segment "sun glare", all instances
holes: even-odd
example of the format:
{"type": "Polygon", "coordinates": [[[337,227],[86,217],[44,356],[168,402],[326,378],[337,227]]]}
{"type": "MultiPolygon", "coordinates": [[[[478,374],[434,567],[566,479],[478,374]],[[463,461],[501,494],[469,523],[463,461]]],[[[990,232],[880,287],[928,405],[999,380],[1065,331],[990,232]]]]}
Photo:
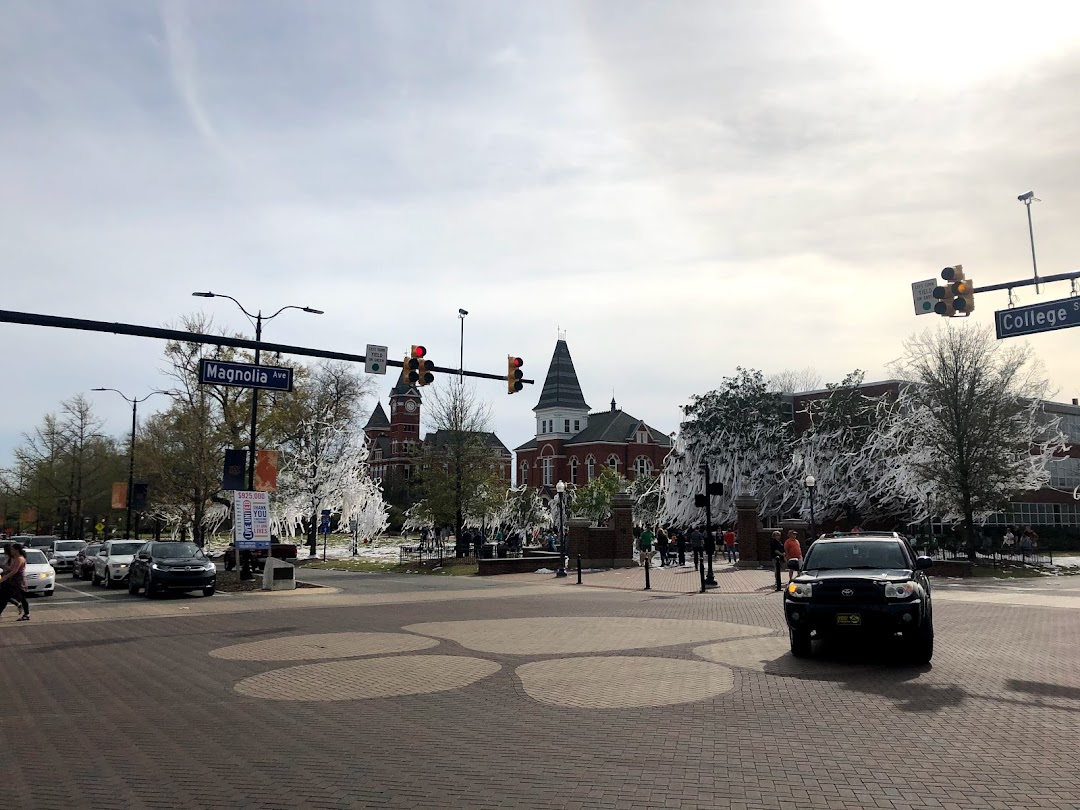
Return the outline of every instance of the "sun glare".
{"type": "Polygon", "coordinates": [[[902,3],[884,3],[865,0],[824,0],[818,4],[825,28],[847,46],[899,80],[934,81],[951,84],[975,82],[1013,71],[1031,63],[1052,57],[1080,39],[1080,2],[972,2],[912,0],[902,3]]]}

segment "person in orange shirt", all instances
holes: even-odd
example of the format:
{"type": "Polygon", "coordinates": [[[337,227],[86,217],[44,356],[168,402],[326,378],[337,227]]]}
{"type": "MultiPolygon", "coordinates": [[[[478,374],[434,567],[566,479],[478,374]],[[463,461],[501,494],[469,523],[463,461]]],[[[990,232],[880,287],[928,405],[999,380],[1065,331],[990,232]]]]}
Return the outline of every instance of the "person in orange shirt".
{"type": "Polygon", "coordinates": [[[784,544],[784,552],[789,574],[789,583],[793,580],[800,568],[802,554],[800,544],[795,530],[790,529],[786,540],[784,544]]]}

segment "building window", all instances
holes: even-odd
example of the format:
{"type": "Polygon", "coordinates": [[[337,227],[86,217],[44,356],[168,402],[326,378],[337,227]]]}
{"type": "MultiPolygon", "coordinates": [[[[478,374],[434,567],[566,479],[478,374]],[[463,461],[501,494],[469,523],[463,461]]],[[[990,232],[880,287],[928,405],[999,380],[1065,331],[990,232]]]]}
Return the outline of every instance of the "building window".
{"type": "Polygon", "coordinates": [[[412,477],[412,470],[411,466],[406,466],[402,468],[403,476],[405,480],[410,480],[412,477]]]}
{"type": "Polygon", "coordinates": [[[576,485],[578,482],[577,476],[578,468],[578,461],[576,457],[572,457],[570,460],[570,483],[576,485]]]}
{"type": "Polygon", "coordinates": [[[595,465],[596,463],[594,457],[590,455],[588,456],[586,461],[587,471],[587,481],[590,482],[594,480],[595,474],[595,465]]]}
{"type": "Polygon", "coordinates": [[[553,483],[553,477],[554,459],[550,457],[546,457],[542,459],[542,466],[543,484],[550,487],[553,483]]]}
{"type": "Polygon", "coordinates": [[[635,472],[635,477],[646,476],[652,473],[652,463],[646,456],[638,456],[635,460],[634,468],[635,472]]]}
{"type": "Polygon", "coordinates": [[[564,423],[564,432],[569,434],[570,430],[570,420],[565,418],[564,423]]]}
{"type": "Polygon", "coordinates": [[[637,443],[645,444],[648,440],[648,433],[643,430],[637,433],[637,437],[636,439],[637,443]]]}
{"type": "Polygon", "coordinates": [[[528,462],[522,462],[521,467],[521,478],[520,485],[528,485],[528,462]]]}
{"type": "Polygon", "coordinates": [[[578,420],[574,420],[574,432],[576,433],[580,431],[580,421],[578,420]]]}
{"type": "Polygon", "coordinates": [[[617,472],[619,471],[619,458],[613,454],[608,457],[607,462],[607,466],[617,472]]]}

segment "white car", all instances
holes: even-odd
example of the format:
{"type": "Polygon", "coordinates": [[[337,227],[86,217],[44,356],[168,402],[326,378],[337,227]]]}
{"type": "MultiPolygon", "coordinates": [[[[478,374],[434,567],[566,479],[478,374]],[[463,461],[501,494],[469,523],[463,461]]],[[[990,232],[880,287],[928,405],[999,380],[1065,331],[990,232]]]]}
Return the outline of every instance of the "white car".
{"type": "Polygon", "coordinates": [[[75,558],[81,550],[86,548],[88,544],[84,541],[80,540],[58,540],[54,542],[51,556],[49,562],[57,571],[72,570],[74,566],[75,558]]]}
{"type": "Polygon", "coordinates": [[[94,561],[94,572],[92,578],[93,584],[103,583],[106,588],[113,588],[126,581],[129,575],[131,562],[139,549],[145,544],[141,541],[129,540],[110,540],[103,545],[94,561]]]}
{"type": "Polygon", "coordinates": [[[52,596],[55,588],[55,571],[44,554],[41,550],[28,548],[23,550],[26,561],[25,572],[26,588],[27,594],[41,594],[45,596],[52,596]]]}

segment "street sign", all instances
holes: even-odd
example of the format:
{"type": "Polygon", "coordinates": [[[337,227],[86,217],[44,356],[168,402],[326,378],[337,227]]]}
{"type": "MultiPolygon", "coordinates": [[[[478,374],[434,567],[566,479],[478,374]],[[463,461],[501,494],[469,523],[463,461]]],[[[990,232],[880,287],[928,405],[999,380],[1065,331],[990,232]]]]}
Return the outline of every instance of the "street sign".
{"type": "Polygon", "coordinates": [[[366,346],[365,359],[365,369],[366,373],[379,374],[386,374],[386,364],[388,347],[369,344],[366,346]]]}
{"type": "Polygon", "coordinates": [[[996,337],[1000,339],[1056,330],[1080,325],[1080,296],[1025,306],[995,312],[996,337]]]}
{"type": "Polygon", "coordinates": [[[202,358],[199,367],[199,383],[283,391],[291,391],[293,387],[293,369],[223,361],[202,358]]]}
{"type": "Polygon", "coordinates": [[[936,301],[933,295],[934,290],[938,285],[936,278],[912,283],[912,290],[915,313],[917,315],[933,313],[936,301]]]}
{"type": "Polygon", "coordinates": [[[269,549],[271,544],[269,513],[269,498],[267,492],[245,491],[235,491],[234,496],[234,539],[237,549],[243,550],[258,549],[269,549]]]}
{"type": "Polygon", "coordinates": [[[320,521],[319,532],[323,534],[327,534],[330,532],[331,510],[325,509],[320,512],[320,521]]]}

